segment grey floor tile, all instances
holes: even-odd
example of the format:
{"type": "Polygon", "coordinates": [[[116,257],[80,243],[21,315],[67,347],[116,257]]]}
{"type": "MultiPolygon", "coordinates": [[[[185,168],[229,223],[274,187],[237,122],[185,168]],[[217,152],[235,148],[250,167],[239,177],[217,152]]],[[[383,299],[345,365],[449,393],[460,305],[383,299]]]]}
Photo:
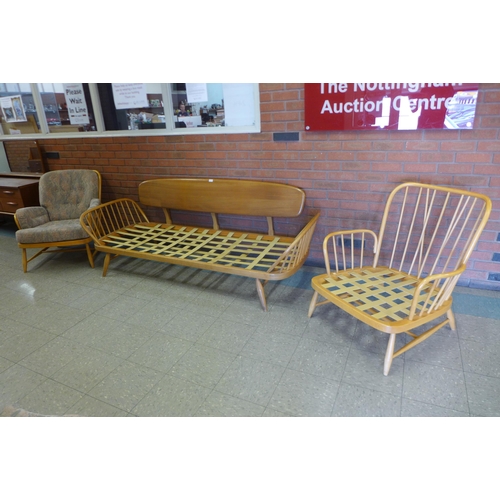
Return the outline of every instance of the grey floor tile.
{"type": "Polygon", "coordinates": [[[167,289],[172,286],[172,283],[164,280],[160,280],[152,278],[144,278],[122,293],[125,295],[143,300],[150,301],[162,300],[167,289]]]}
{"type": "Polygon", "coordinates": [[[63,334],[65,338],[71,339],[96,349],[102,350],[114,355],[124,358],[128,357],[145,343],[153,336],[155,332],[147,329],[102,316],[94,314],[89,316],[63,334]]]}
{"type": "Polygon", "coordinates": [[[287,334],[273,331],[269,331],[264,328],[260,327],[256,333],[252,334],[243,348],[240,353],[241,355],[261,360],[286,366],[289,362],[299,344],[300,340],[287,334]]]}
{"type": "Polygon", "coordinates": [[[215,320],[207,330],[198,338],[197,343],[225,351],[230,353],[239,354],[251,336],[256,331],[256,327],[235,321],[224,320],[220,318],[215,320]]]}
{"type": "Polygon", "coordinates": [[[189,285],[181,284],[177,284],[173,283],[170,287],[166,288],[161,298],[168,304],[168,306],[182,309],[186,308],[188,304],[202,293],[202,289],[199,287],[189,285]]]}
{"type": "Polygon", "coordinates": [[[475,316],[464,314],[456,314],[457,327],[458,335],[461,340],[473,340],[479,342],[493,343],[500,344],[500,319],[484,318],[479,318],[475,316]]]}
{"type": "Polygon", "coordinates": [[[326,305],[323,307],[318,308],[310,319],[304,332],[304,338],[346,345],[350,345],[354,338],[358,324],[357,320],[340,309],[332,305],[326,305]]]}
{"type": "Polygon", "coordinates": [[[308,324],[309,320],[306,314],[301,311],[276,305],[266,313],[264,319],[258,324],[259,328],[259,331],[266,332],[282,333],[294,337],[302,337],[303,334],[308,324]]]}
{"type": "Polygon", "coordinates": [[[500,417],[500,378],[488,377],[481,375],[466,372],[465,377],[470,413],[475,416],[492,417],[500,417]]]}
{"type": "Polygon", "coordinates": [[[321,377],[293,370],[287,369],[284,374],[275,390],[269,403],[267,408],[287,414],[303,417],[329,417],[331,413],[339,387],[339,382],[334,381],[321,377]]]}
{"type": "Polygon", "coordinates": [[[403,397],[414,400],[463,412],[468,412],[469,408],[467,400],[467,394],[463,371],[455,370],[449,368],[417,362],[405,361],[404,378],[403,397]]]}
{"type": "Polygon", "coordinates": [[[236,357],[235,354],[205,346],[200,344],[195,344],[185,353],[169,372],[170,375],[185,379],[200,385],[211,388],[215,387],[236,357]]]}
{"type": "Polygon", "coordinates": [[[36,387],[37,388],[18,401],[18,405],[22,408],[29,411],[42,414],[60,416],[64,415],[84,394],[63,384],[53,380],[47,379],[36,387]]]}
{"type": "Polygon", "coordinates": [[[222,320],[256,326],[260,325],[266,318],[267,314],[263,309],[258,298],[257,291],[255,291],[254,297],[242,298],[236,295],[234,300],[228,308],[224,310],[218,318],[222,320]]]}
{"type": "Polygon", "coordinates": [[[180,311],[169,321],[163,326],[162,331],[171,336],[183,339],[187,341],[194,342],[201,338],[206,331],[215,323],[216,318],[213,316],[197,314],[196,312],[185,310],[180,311]]]}
{"type": "Polygon", "coordinates": [[[300,342],[291,359],[288,366],[291,369],[308,373],[334,380],[340,381],[345,368],[347,357],[349,352],[349,348],[343,345],[317,341],[303,338],[300,342]]]}
{"type": "Polygon", "coordinates": [[[166,331],[166,324],[176,317],[183,309],[172,307],[165,303],[165,301],[157,299],[152,299],[144,306],[139,310],[135,312],[128,318],[127,323],[139,326],[156,331],[166,331]]]}
{"type": "Polygon", "coordinates": [[[127,320],[136,313],[148,304],[147,300],[137,298],[124,295],[120,295],[96,311],[96,314],[123,321],[127,320]]]}
{"type": "Polygon", "coordinates": [[[306,317],[308,312],[310,302],[314,291],[310,288],[306,289],[292,287],[285,284],[283,284],[278,288],[272,303],[272,307],[287,307],[299,312],[306,317]]]}
{"type": "MultiPolygon", "coordinates": [[[[500,321],[496,310],[499,292],[457,287],[457,332],[445,327],[420,345],[394,360],[388,377],[383,376],[383,360],[388,337],[358,321],[333,305],[318,307],[310,319],[307,314],[312,293],[310,278],[326,271],[307,265],[287,280],[265,284],[268,313],[261,306],[253,279],[137,259],[119,258],[112,262],[107,278],[102,277],[103,255],[97,254],[95,270],[89,267],[84,253],[53,254],[34,260],[26,274],[22,272],[21,256],[13,233],[11,237],[0,235],[0,402],[20,407],[19,400],[31,411],[47,414],[76,414],[89,417],[186,416],[216,417],[365,416],[393,417],[399,414],[404,417],[500,417],[500,321]]],[[[396,349],[407,343],[408,337],[399,335],[396,349]]]]}
{"type": "MultiPolygon", "coordinates": [[[[365,350],[376,353],[380,353],[383,359],[385,354],[390,336],[387,333],[381,332],[360,321],[357,321],[357,327],[353,338],[351,347],[360,350],[365,350]]],[[[408,336],[404,334],[400,334],[396,336],[395,352],[406,344],[408,340],[408,336]]],[[[404,359],[405,354],[404,353],[400,359],[404,359]]]]}
{"type": "Polygon", "coordinates": [[[53,302],[68,305],[94,290],[93,288],[85,286],[79,283],[66,283],[65,285],[50,293],[48,293],[46,298],[53,302]]]}
{"type": "Polygon", "coordinates": [[[468,412],[464,412],[456,411],[451,409],[417,401],[414,401],[406,398],[402,398],[402,402],[401,417],[469,417],[468,412]]]}
{"type": "Polygon", "coordinates": [[[195,415],[197,417],[257,417],[262,416],[265,408],[262,406],[221,393],[213,391],[207,398],[201,406],[195,415]]]}
{"type": "Polygon", "coordinates": [[[111,302],[120,296],[119,294],[112,291],[99,289],[92,289],[91,291],[85,294],[69,303],[70,306],[90,312],[94,312],[102,308],[107,304],[111,302]]]}
{"type": "Polygon", "coordinates": [[[157,333],[148,340],[127,359],[130,361],[166,374],[182,357],[191,347],[193,343],[185,340],[161,333],[157,333]]]}
{"type": "Polygon", "coordinates": [[[150,368],[126,361],[121,364],[93,388],[88,393],[89,396],[121,409],[128,412],[161,380],[164,374],[150,368]]]}
{"type": "Polygon", "coordinates": [[[61,368],[51,375],[51,378],[68,386],[85,393],[90,390],[101,381],[123,361],[121,359],[108,353],[91,348],[83,345],[84,350],[72,359],[61,368]]]}
{"type": "Polygon", "coordinates": [[[46,376],[50,376],[62,368],[68,363],[84,353],[88,348],[77,342],[61,337],[56,337],[21,360],[19,364],[31,370],[46,376]]]}
{"type": "Polygon", "coordinates": [[[496,377],[500,377],[500,343],[489,343],[474,341],[460,340],[460,345],[463,361],[463,368],[465,372],[471,372],[487,376],[496,377]]]}
{"type": "Polygon", "coordinates": [[[198,411],[212,390],[198,385],[186,380],[166,375],[132,410],[131,413],[141,417],[183,417],[194,416],[198,411]]]}
{"type": "Polygon", "coordinates": [[[279,417],[283,418],[288,417],[295,417],[295,415],[289,414],[272,409],[268,407],[267,407],[261,417],[265,417],[269,418],[274,417],[279,417]]]}
{"type": "Polygon", "coordinates": [[[405,353],[405,360],[421,362],[452,368],[458,370],[462,370],[462,359],[460,345],[456,336],[440,335],[436,333],[411,349],[405,353]]]}
{"type": "Polygon", "coordinates": [[[11,367],[11,366],[15,363],[11,361],[4,358],[0,356],[0,373],[6,370],[11,367]]]}
{"type": "Polygon", "coordinates": [[[371,351],[355,349],[352,348],[349,353],[344,372],[342,382],[389,394],[400,397],[402,393],[403,379],[403,372],[404,362],[400,357],[393,360],[389,373],[386,377],[383,373],[383,366],[384,358],[383,354],[377,353],[371,351]]]}
{"type": "Polygon", "coordinates": [[[203,316],[212,316],[217,317],[227,309],[235,299],[234,295],[229,294],[229,293],[211,289],[209,290],[204,290],[186,305],[186,310],[191,310],[203,316]]]}
{"type": "Polygon", "coordinates": [[[42,383],[48,379],[41,375],[19,365],[15,364],[4,371],[0,373],[0,400],[5,404],[16,406],[19,400],[31,392],[42,383]]]}
{"type": "Polygon", "coordinates": [[[331,416],[336,417],[399,417],[401,410],[401,397],[377,391],[363,387],[345,383],[341,383],[331,416]]]}
{"type": "Polygon", "coordinates": [[[60,335],[87,317],[90,313],[86,311],[74,308],[69,306],[62,305],[59,309],[53,311],[53,314],[41,317],[33,316],[28,320],[24,320],[26,323],[39,329],[55,335],[60,335]]]}
{"type": "Polygon", "coordinates": [[[285,368],[276,364],[273,364],[258,360],[237,356],[216,387],[217,391],[263,406],[267,405],[283,374],[285,368]]]}
{"type": "Polygon", "coordinates": [[[72,407],[67,410],[66,414],[70,414],[85,417],[127,417],[129,414],[125,411],[106,403],[105,403],[87,395],[83,395],[72,407]]]}
{"type": "Polygon", "coordinates": [[[28,327],[25,331],[20,332],[5,339],[0,341],[0,352],[2,356],[13,362],[18,362],[44,345],[54,338],[54,335],[36,329],[32,327],[28,327]]]}
{"type": "Polygon", "coordinates": [[[35,301],[33,297],[28,294],[23,294],[23,293],[11,290],[7,290],[2,295],[2,299],[0,302],[0,316],[13,316],[15,320],[16,315],[21,311],[25,312],[31,308],[35,301]]]}

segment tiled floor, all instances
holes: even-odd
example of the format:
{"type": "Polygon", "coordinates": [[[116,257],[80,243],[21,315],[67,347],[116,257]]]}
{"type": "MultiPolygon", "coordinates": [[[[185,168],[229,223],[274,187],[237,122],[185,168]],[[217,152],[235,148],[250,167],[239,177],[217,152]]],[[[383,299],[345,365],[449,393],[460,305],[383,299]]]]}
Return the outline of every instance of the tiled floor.
{"type": "Polygon", "coordinates": [[[334,306],[323,306],[308,320],[307,311],[312,292],[309,286],[311,275],[322,270],[306,267],[288,281],[267,285],[269,312],[262,311],[252,280],[144,261],[121,258],[112,262],[107,278],[101,278],[102,256],[98,257],[95,270],[88,266],[84,253],[54,254],[30,262],[28,274],[22,272],[20,251],[15,243],[13,226],[9,222],[0,226],[0,405],[8,404],[43,414],[95,416],[281,416],[500,416],[500,292],[457,288],[454,297],[458,332],[446,328],[394,361],[388,378],[381,371],[387,337],[352,319],[334,306]]]}

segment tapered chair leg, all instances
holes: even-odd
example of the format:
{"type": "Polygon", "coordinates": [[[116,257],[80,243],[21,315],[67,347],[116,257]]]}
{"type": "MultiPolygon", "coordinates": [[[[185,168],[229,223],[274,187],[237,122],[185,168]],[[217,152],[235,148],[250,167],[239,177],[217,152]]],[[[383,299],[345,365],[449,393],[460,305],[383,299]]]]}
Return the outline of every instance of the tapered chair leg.
{"type": "Polygon", "coordinates": [[[392,363],[395,344],[396,336],[396,334],[390,334],[389,341],[388,343],[384,361],[384,368],[383,372],[385,376],[387,376],[391,367],[392,363]]]}
{"type": "Polygon", "coordinates": [[[447,317],[449,321],[451,330],[455,331],[456,329],[456,323],[454,314],[451,308],[447,311],[447,317]]]}
{"type": "Polygon", "coordinates": [[[27,273],[27,250],[24,248],[22,248],[22,261],[23,269],[24,273],[27,273]]]}
{"type": "Polygon", "coordinates": [[[256,279],[256,286],[260,301],[264,311],[267,311],[267,306],[265,294],[263,285],[259,279],[256,279]]]}
{"type": "Polygon", "coordinates": [[[311,300],[308,312],[308,317],[310,318],[315,310],[318,296],[318,292],[316,291],[315,291],[311,300]]]}

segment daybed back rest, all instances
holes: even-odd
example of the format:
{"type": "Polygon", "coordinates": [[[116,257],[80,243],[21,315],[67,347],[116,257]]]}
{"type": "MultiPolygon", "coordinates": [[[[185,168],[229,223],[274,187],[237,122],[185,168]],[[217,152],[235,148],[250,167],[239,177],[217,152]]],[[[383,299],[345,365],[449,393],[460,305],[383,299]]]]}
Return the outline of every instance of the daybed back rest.
{"type": "Polygon", "coordinates": [[[301,214],[305,201],[305,192],[301,189],[290,185],[268,182],[230,179],[188,178],[169,178],[144,181],[139,186],[139,197],[141,204],[169,209],[237,215],[261,216],[268,217],[295,217],[301,214]]]}
{"type": "Polygon", "coordinates": [[[491,209],[491,200],[485,195],[464,190],[409,182],[396,187],[389,197],[383,217],[379,239],[378,263],[422,277],[432,274],[451,272],[466,264],[488,219],[491,209]]]}
{"type": "Polygon", "coordinates": [[[51,221],[78,219],[83,212],[89,208],[91,201],[100,198],[100,178],[98,173],[93,170],[59,170],[47,172],[41,176],[39,183],[39,193],[40,205],[46,208],[51,221]]]}

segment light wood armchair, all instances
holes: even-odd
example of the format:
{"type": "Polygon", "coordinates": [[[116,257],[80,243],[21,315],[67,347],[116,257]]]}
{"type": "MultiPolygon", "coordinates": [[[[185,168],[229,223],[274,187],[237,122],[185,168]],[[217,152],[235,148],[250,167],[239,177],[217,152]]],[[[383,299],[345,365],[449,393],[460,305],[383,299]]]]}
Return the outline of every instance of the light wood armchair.
{"type": "Polygon", "coordinates": [[[492,204],[488,196],[463,190],[409,182],[401,185],[392,191],[386,205],[379,234],[367,229],[333,232],[325,237],[323,245],[326,273],[311,279],[314,293],[309,310],[310,318],[317,306],[332,303],[366,324],[390,335],[384,362],[384,375],[388,375],[393,359],[422,342],[448,323],[453,330],[457,329],[452,309],[452,292],[463,272],[490,215],[492,204]],[[407,333],[413,339],[394,353],[396,335],[401,333],[407,333]],[[410,331],[432,322],[430,329],[418,334],[410,331]],[[435,325],[435,320],[445,315],[445,319],[435,325]]]}
{"type": "Polygon", "coordinates": [[[96,170],[72,169],[51,171],[42,175],[39,184],[39,192],[40,206],[19,208],[16,212],[14,218],[17,225],[16,238],[19,247],[22,251],[22,258],[23,272],[27,272],[28,263],[43,253],[80,250],[82,245],[86,251],[90,266],[94,267],[93,253],[90,246],[92,239],[81,226],[79,217],[88,208],[99,205],[101,196],[101,174],[96,170]],[[27,249],[41,249],[28,259],[27,249]]]}

